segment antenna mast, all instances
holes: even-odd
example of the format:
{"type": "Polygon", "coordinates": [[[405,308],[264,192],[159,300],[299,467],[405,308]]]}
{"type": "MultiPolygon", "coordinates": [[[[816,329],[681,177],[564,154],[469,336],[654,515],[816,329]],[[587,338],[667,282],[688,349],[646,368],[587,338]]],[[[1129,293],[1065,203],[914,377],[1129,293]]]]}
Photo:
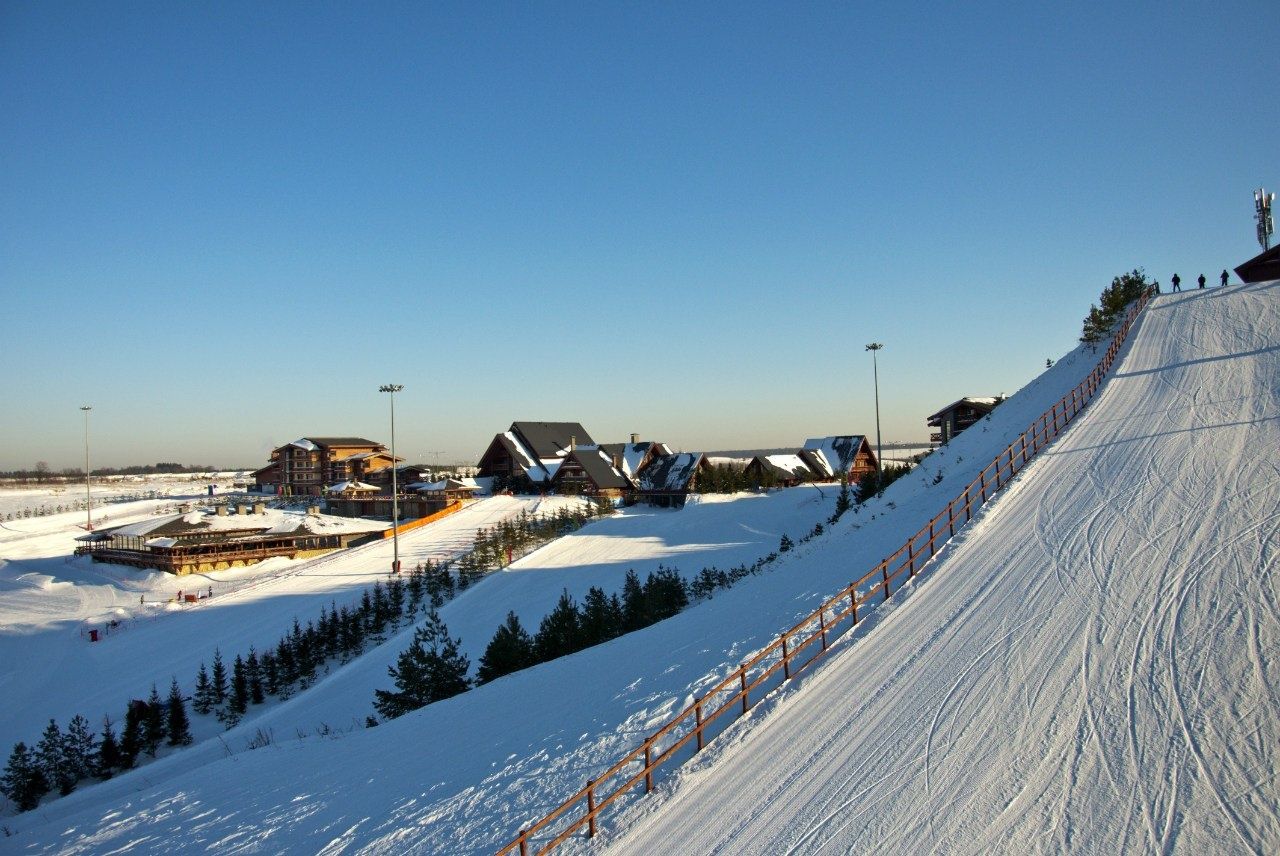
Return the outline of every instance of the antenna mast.
{"type": "Polygon", "coordinates": [[[1263,187],[1254,191],[1257,226],[1257,238],[1265,253],[1270,247],[1270,239],[1274,231],[1274,226],[1272,214],[1272,204],[1275,197],[1275,193],[1267,193],[1263,187]]]}

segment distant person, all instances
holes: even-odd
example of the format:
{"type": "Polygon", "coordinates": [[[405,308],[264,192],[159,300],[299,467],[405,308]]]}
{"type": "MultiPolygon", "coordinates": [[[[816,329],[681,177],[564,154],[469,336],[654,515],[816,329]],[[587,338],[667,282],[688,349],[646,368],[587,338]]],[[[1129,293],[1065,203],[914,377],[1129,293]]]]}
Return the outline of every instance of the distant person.
{"type": "Polygon", "coordinates": [[[1225,268],[1221,273],[1220,278],[1222,287],[1226,287],[1228,283],[1229,277],[1228,271],[1225,268]]]}
{"type": "Polygon", "coordinates": [[[1199,289],[1205,289],[1206,278],[1203,273],[1198,276],[1198,285],[1199,289]]]}
{"type": "Polygon", "coordinates": [[[1176,272],[1171,278],[1172,286],[1172,292],[1180,292],[1180,283],[1181,281],[1179,276],[1176,272]]]}
{"type": "Polygon", "coordinates": [[[1162,293],[1158,280],[1153,282],[1154,295],[1158,295],[1162,293]]]}

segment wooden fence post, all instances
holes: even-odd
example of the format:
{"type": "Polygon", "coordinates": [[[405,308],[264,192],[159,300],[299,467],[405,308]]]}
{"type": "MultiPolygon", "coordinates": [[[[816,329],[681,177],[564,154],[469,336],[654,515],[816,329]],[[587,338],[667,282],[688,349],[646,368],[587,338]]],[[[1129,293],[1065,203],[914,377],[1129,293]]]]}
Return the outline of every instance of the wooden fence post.
{"type": "Polygon", "coordinates": [[[700,752],[704,747],[702,701],[700,698],[695,704],[696,730],[696,751],[700,752]]]}
{"type": "Polygon", "coordinates": [[[594,780],[588,780],[587,785],[588,825],[588,838],[593,838],[596,833],[595,801],[594,796],[594,780]]]}
{"type": "Polygon", "coordinates": [[[908,541],[908,556],[909,578],[914,578],[916,571],[914,557],[914,541],[916,536],[913,535],[908,541]]]}
{"type": "Polygon", "coordinates": [[[789,680],[791,676],[789,665],[788,638],[787,634],[784,633],[781,638],[782,644],[782,656],[784,668],[784,680],[789,680]]]}
{"type": "Polygon", "coordinates": [[[825,618],[825,606],[819,609],[821,641],[822,650],[826,650],[828,646],[825,618]]]}
{"type": "Polygon", "coordinates": [[[852,623],[855,627],[858,622],[857,605],[857,593],[854,584],[850,583],[850,594],[852,623]]]}
{"type": "Polygon", "coordinates": [[[527,841],[527,828],[521,828],[518,840],[520,856],[528,856],[527,841]]]}
{"type": "Polygon", "coordinates": [[[653,789],[653,782],[651,762],[651,743],[646,743],[644,748],[645,780],[646,794],[651,793],[653,789]]]}
{"type": "Polygon", "coordinates": [[[742,711],[743,715],[747,714],[749,707],[746,674],[746,663],[740,665],[740,683],[742,698],[742,711]]]}
{"type": "Polygon", "coordinates": [[[890,595],[890,585],[888,569],[888,565],[887,562],[882,565],[882,572],[884,592],[884,600],[887,601],[890,595]]]}

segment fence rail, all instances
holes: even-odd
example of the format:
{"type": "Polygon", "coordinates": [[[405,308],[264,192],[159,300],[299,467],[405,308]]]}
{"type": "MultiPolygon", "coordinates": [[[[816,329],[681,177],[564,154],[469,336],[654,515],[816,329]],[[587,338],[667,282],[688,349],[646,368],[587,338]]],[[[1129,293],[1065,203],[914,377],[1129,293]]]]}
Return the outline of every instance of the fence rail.
{"type": "Polygon", "coordinates": [[[1088,377],[1045,412],[976,476],[964,490],[897,550],[788,629],[608,768],[538,821],[521,829],[517,837],[498,850],[497,854],[546,854],[585,828],[587,837],[594,837],[602,812],[643,782],[645,794],[653,791],[655,770],[692,744],[695,753],[750,709],[753,700],[794,677],[823,657],[838,636],[855,626],[877,602],[883,602],[923,569],[945,543],[972,519],[976,510],[986,503],[1071,423],[1093,398],[1127,338],[1133,323],[1150,298],[1147,292],[1131,307],[1112,339],[1108,349],[1088,377]],[[566,822],[556,831],[557,821],[566,822]],[[575,809],[581,814],[569,819],[575,809]]]}

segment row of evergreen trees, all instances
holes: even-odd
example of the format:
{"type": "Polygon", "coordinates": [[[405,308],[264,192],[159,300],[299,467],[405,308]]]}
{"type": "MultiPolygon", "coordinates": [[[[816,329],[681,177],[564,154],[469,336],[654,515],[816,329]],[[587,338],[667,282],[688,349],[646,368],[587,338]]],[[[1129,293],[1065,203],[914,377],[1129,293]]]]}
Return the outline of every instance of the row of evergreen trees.
{"type": "Polygon", "coordinates": [[[1092,305],[1089,314],[1084,318],[1081,342],[1088,344],[1095,344],[1108,336],[1129,305],[1154,287],[1154,283],[1148,281],[1142,268],[1137,268],[1132,271],[1113,278],[1111,285],[1104,289],[1100,297],[1100,303],[1092,305]]]}
{"type": "Polygon", "coordinates": [[[590,502],[573,508],[561,506],[549,514],[530,515],[526,510],[516,518],[498,523],[493,528],[477,530],[472,549],[458,560],[459,582],[471,582],[486,571],[498,569],[544,544],[580,528],[592,519],[612,513],[612,506],[606,501],[590,502]]]}
{"type": "Polygon", "coordinates": [[[34,749],[20,741],[14,746],[0,781],[0,791],[22,812],[37,806],[44,795],[55,789],[64,796],[72,792],[79,782],[88,779],[109,780],[116,772],[131,769],[142,752],[154,758],[162,742],[177,747],[192,741],[185,703],[175,677],[171,683],[168,701],[162,701],[154,684],[148,701],[135,700],[127,707],[122,734],[117,739],[110,716],[104,717],[101,736],[94,736],[86,718],[76,714],[63,731],[52,718],[34,749]]]}

